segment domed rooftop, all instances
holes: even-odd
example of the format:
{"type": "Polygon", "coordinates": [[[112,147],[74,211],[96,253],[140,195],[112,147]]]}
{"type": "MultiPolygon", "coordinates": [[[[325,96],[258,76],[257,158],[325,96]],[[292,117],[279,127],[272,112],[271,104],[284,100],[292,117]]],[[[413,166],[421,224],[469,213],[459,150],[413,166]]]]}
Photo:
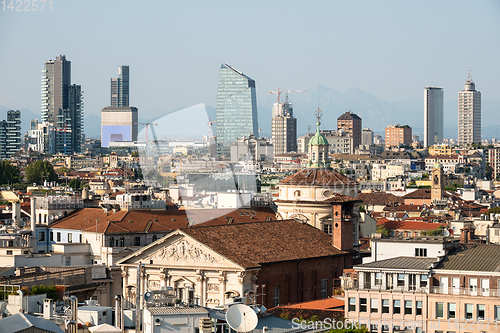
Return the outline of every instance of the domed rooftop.
{"type": "Polygon", "coordinates": [[[320,133],[320,129],[319,128],[320,122],[317,122],[317,130],[315,134],[310,140],[308,144],[309,145],[329,145],[328,140],[320,133]]]}
{"type": "Polygon", "coordinates": [[[439,159],[437,159],[433,167],[433,169],[443,169],[443,165],[439,162],[439,159]]]}

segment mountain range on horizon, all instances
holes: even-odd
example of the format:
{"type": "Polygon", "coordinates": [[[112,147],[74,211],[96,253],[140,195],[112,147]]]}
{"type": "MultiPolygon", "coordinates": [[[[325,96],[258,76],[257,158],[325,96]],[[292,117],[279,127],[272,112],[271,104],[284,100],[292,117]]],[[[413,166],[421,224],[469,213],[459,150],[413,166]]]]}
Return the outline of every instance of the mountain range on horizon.
{"type": "MultiPolygon", "coordinates": [[[[309,128],[314,132],[316,125],[316,119],[315,112],[319,107],[321,111],[321,129],[336,129],[337,118],[345,112],[350,111],[362,118],[362,126],[373,129],[376,134],[384,134],[385,127],[392,124],[408,125],[412,127],[413,133],[423,139],[424,106],[423,92],[422,88],[422,98],[417,98],[395,101],[386,101],[358,88],[352,88],[342,92],[320,85],[301,93],[290,93],[288,98],[294,109],[294,115],[297,119],[299,136],[307,133],[309,128]]],[[[482,99],[482,138],[500,138],[500,121],[495,115],[500,109],[500,100],[482,99]]],[[[275,94],[269,94],[257,96],[258,108],[258,119],[261,136],[271,137],[271,122],[272,106],[277,100],[275,94]]],[[[448,99],[444,101],[444,138],[457,138],[458,114],[458,97],[454,99],[448,99]]],[[[94,126],[100,123],[100,115],[88,114],[85,117],[85,136],[95,138],[100,138],[100,126],[94,126]]],[[[29,131],[30,119],[40,119],[40,114],[25,108],[21,108],[22,133],[29,131]]],[[[159,110],[141,110],[139,105],[139,118],[141,122],[149,122],[165,115],[159,110]],[[141,113],[153,115],[153,117],[141,117],[141,113]]],[[[208,118],[216,120],[216,108],[206,104],[208,118]]],[[[0,120],[6,118],[6,111],[14,108],[0,105],[0,120]]],[[[213,129],[215,131],[216,123],[213,129]]]]}

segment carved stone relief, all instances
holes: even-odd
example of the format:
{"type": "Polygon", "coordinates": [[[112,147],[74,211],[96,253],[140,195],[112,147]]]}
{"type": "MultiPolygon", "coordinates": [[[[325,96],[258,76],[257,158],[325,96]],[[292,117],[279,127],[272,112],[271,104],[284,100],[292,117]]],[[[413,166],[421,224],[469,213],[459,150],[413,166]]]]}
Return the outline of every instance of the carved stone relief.
{"type": "Polygon", "coordinates": [[[180,240],[152,254],[145,258],[147,260],[159,260],[182,261],[207,262],[211,263],[215,263],[218,261],[211,254],[206,253],[195,245],[191,244],[184,240],[180,240]]]}

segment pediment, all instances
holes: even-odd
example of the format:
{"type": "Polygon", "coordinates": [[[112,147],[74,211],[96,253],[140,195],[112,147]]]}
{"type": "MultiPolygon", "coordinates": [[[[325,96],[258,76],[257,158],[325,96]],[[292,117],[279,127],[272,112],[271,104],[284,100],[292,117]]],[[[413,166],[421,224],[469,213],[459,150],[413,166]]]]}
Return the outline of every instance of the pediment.
{"type": "Polygon", "coordinates": [[[224,268],[243,269],[240,266],[221,255],[202,243],[186,234],[181,231],[177,231],[162,238],[161,240],[143,248],[121,260],[117,264],[124,265],[135,265],[141,262],[147,265],[162,266],[168,268],[182,267],[205,268],[224,268]]]}

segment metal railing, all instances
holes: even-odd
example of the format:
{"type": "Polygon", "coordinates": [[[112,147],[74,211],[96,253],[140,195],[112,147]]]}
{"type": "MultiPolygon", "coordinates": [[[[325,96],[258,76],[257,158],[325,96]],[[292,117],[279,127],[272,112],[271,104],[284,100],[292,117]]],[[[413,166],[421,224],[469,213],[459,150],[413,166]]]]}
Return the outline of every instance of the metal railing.
{"type": "Polygon", "coordinates": [[[500,297],[500,290],[495,289],[483,288],[448,288],[437,286],[433,286],[435,287],[431,287],[431,293],[436,294],[462,295],[467,296],[479,296],[496,297],[500,297]]]}

